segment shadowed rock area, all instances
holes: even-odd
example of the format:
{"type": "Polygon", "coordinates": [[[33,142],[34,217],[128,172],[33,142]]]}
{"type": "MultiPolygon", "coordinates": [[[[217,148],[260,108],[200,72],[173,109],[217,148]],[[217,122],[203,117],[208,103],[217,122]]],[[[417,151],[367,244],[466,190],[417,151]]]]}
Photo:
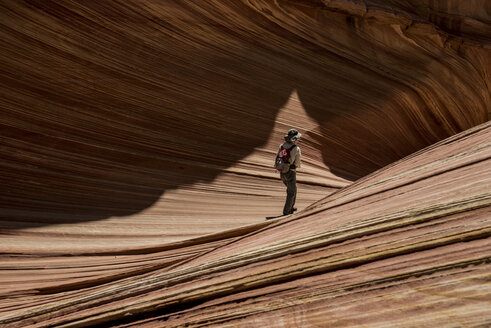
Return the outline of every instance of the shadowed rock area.
{"type": "Polygon", "coordinates": [[[0,170],[0,323],[12,327],[138,326],[335,327],[449,327],[456,325],[482,328],[491,322],[489,279],[490,155],[491,5],[488,1],[426,0],[194,1],[6,1],[0,2],[0,170]],[[281,214],[285,190],[271,164],[279,144],[290,126],[302,131],[302,168],[298,174],[298,214],[285,221],[264,221],[265,216],[281,214]]]}

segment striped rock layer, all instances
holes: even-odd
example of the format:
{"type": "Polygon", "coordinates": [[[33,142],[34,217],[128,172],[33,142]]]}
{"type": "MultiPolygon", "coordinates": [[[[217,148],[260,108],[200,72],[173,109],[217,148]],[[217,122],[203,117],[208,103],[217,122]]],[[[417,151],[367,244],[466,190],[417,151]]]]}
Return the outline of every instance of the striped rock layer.
{"type": "Polygon", "coordinates": [[[456,327],[486,327],[491,322],[489,273],[491,269],[491,124],[487,123],[469,130],[427,148],[370,175],[318,201],[292,217],[225,232],[188,242],[154,248],[72,256],[43,255],[42,261],[46,268],[35,267],[33,259],[7,257],[2,264],[3,272],[18,272],[16,278],[6,276],[16,288],[4,290],[0,323],[8,327],[281,327],[456,327]],[[74,272],[81,269],[92,278],[76,278],[74,272]],[[37,277],[38,271],[49,271],[50,277],[37,277]]]}
{"type": "Polygon", "coordinates": [[[483,327],[490,326],[490,177],[491,45],[491,2],[484,0],[461,1],[343,0],[141,1],[5,0],[0,5],[0,327],[78,327],[82,326],[159,327],[205,326],[240,327],[483,327]],[[286,131],[293,126],[301,132],[302,166],[298,173],[298,214],[285,220],[264,221],[265,216],[281,214],[285,190],[271,163],[286,131]]]}

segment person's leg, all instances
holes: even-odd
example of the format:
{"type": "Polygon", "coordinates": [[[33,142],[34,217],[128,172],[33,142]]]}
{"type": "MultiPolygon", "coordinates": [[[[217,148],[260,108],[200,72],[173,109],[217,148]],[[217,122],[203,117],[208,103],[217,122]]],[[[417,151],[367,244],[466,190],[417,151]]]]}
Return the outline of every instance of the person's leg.
{"type": "Polygon", "coordinates": [[[296,171],[290,171],[291,173],[291,178],[289,182],[289,186],[291,191],[291,200],[290,213],[293,213],[293,209],[296,201],[297,190],[296,179],[296,171]]]}
{"type": "Polygon", "coordinates": [[[296,183],[296,172],[294,171],[290,171],[284,174],[280,174],[283,182],[287,187],[287,195],[284,207],[283,212],[284,215],[291,214],[294,205],[296,200],[296,194],[297,190],[296,183]]]}
{"type": "Polygon", "coordinates": [[[296,177],[296,171],[292,171],[292,182],[291,180],[292,188],[293,192],[292,190],[293,195],[292,198],[291,213],[293,213],[295,211],[293,210],[295,205],[297,192],[296,177]]]}

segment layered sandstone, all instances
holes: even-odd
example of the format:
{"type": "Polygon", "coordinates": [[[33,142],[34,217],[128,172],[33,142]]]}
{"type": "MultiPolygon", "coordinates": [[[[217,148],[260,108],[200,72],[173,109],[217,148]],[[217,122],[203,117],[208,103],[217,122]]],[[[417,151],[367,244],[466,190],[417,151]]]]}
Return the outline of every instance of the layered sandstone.
{"type": "MultiPolygon", "coordinates": [[[[317,202],[290,218],[266,223],[235,231],[228,231],[197,242],[151,249],[81,256],[63,262],[53,256],[44,258],[51,263],[52,275],[65,279],[65,283],[45,280],[31,286],[26,285],[6,293],[3,310],[7,310],[0,323],[13,327],[74,327],[99,325],[125,327],[180,327],[184,326],[249,327],[389,326],[394,327],[483,327],[491,322],[489,307],[491,290],[486,282],[489,277],[491,248],[490,195],[491,153],[491,124],[484,124],[439,143],[374,173],[317,202]],[[83,263],[93,278],[76,280],[70,271],[83,263]]],[[[22,272],[27,270],[27,263],[12,258],[9,265],[22,272]]]]}
{"type": "Polygon", "coordinates": [[[486,325],[489,296],[485,283],[489,248],[489,128],[487,123],[491,106],[491,5],[488,1],[428,0],[407,1],[397,0],[99,1],[95,2],[14,0],[0,3],[0,171],[0,312],[10,326],[77,325],[109,324],[130,313],[127,325],[143,320],[151,325],[165,319],[170,324],[272,326],[286,317],[283,327],[301,322],[305,326],[339,325],[403,326],[415,312],[419,317],[414,326],[429,326],[455,318],[465,326],[486,325]],[[285,189],[270,166],[283,134],[292,126],[302,131],[303,168],[299,173],[298,208],[305,209],[289,222],[265,222],[263,217],[281,212],[285,189]],[[463,131],[467,132],[409,157],[405,157],[463,131]],[[382,310],[396,303],[398,315],[382,310]]]}

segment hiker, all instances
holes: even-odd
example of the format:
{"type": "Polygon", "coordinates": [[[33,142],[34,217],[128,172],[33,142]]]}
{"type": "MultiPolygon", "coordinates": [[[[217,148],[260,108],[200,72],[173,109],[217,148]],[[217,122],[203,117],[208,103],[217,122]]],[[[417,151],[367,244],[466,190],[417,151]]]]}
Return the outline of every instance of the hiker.
{"type": "Polygon", "coordinates": [[[284,138],[285,142],[280,146],[275,159],[275,167],[280,173],[281,180],[287,188],[287,195],[283,211],[283,215],[291,214],[298,209],[294,207],[295,203],[297,190],[296,183],[296,169],[300,167],[301,163],[300,157],[301,155],[300,148],[295,143],[302,135],[295,129],[290,129],[284,138]]]}

